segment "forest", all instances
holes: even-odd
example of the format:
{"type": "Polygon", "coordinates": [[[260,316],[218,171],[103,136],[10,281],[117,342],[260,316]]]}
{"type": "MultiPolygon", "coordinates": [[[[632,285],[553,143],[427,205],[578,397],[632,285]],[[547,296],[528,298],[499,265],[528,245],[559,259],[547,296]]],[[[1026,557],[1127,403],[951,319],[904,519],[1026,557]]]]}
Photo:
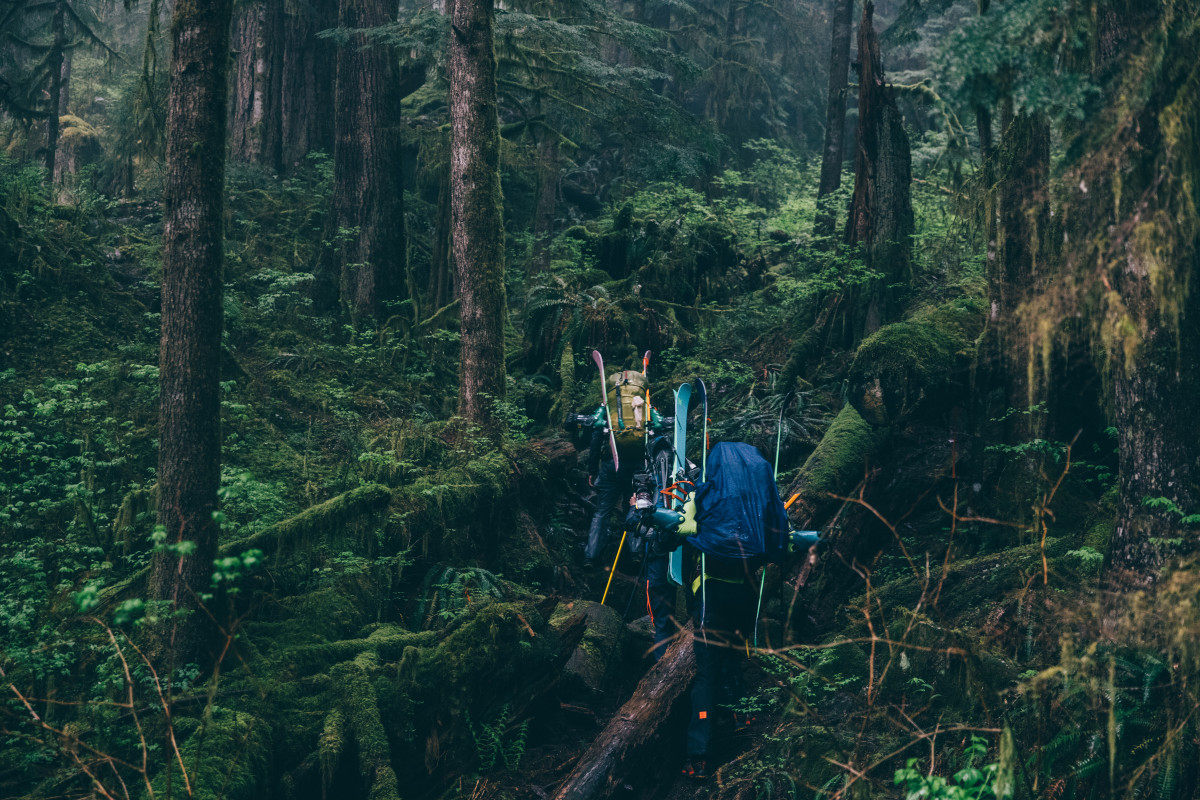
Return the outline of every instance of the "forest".
{"type": "Polygon", "coordinates": [[[1200,784],[1200,0],[0,0],[0,798],[363,800],[801,799],[806,800],[1187,800],[1200,784]],[[722,497],[759,536],[723,557],[722,497]]]}

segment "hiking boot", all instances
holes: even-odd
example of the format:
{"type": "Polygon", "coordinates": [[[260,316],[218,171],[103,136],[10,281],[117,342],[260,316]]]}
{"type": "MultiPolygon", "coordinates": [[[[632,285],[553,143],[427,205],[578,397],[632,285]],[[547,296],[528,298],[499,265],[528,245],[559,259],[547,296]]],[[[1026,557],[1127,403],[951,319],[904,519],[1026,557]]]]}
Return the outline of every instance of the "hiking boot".
{"type": "Polygon", "coordinates": [[[706,779],[708,775],[706,760],[699,758],[693,758],[687,762],[681,771],[682,776],[695,779],[706,779]]]}
{"type": "Polygon", "coordinates": [[[733,724],[736,729],[741,729],[748,728],[756,722],[756,717],[749,714],[738,712],[733,712],[733,724]]]}

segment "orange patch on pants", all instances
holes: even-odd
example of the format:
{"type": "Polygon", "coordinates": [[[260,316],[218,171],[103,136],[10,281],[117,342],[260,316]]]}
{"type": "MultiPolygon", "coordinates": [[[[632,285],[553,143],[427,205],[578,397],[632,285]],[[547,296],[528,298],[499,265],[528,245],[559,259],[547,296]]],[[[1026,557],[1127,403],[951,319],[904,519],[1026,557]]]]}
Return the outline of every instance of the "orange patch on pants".
{"type": "Polygon", "coordinates": [[[700,711],[698,715],[700,720],[701,719],[706,719],[707,717],[707,711],[700,711]]]}

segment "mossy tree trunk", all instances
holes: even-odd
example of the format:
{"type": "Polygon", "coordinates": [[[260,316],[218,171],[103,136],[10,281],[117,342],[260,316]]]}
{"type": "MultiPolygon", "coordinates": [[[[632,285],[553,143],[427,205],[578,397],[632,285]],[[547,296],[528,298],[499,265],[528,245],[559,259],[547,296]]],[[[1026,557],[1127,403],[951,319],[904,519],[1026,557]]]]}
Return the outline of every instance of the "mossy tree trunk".
{"type": "Polygon", "coordinates": [[[451,135],[450,194],[452,214],[451,237],[461,303],[461,345],[459,413],[471,422],[491,425],[494,403],[505,398],[504,327],[506,303],[504,281],[504,238],[499,167],[499,130],[496,79],[496,64],[493,41],[494,11],[492,0],[456,0],[452,14],[449,59],[451,135]]]}
{"type": "Polygon", "coordinates": [[[158,522],[166,528],[167,543],[192,542],[196,549],[188,556],[159,551],[153,558],[150,594],[186,614],[173,620],[171,631],[159,630],[155,650],[173,664],[185,664],[202,654],[206,626],[195,592],[206,589],[219,534],[215,519],[220,468],[220,428],[219,375],[222,322],[223,202],[229,37],[232,0],[177,0],[173,14],[171,76],[168,98],[160,372],[161,385],[158,474],[158,522]]]}
{"type": "MultiPolygon", "coordinates": [[[[323,290],[322,305],[330,307],[334,293],[354,320],[378,316],[386,303],[404,296],[406,262],[401,165],[399,102],[396,61],[391,49],[360,34],[350,35],[337,50],[333,197],[327,237],[335,251],[326,255],[319,284],[323,290]]],[[[337,24],[344,29],[374,28],[396,20],[396,0],[341,0],[337,24]]]]}
{"type": "Polygon", "coordinates": [[[1165,4],[1153,7],[1153,17],[1115,19],[1113,58],[1127,63],[1124,81],[1107,94],[1114,99],[1104,137],[1092,142],[1081,175],[1069,179],[1075,205],[1072,231],[1087,224],[1089,249],[1080,248],[1077,266],[1092,294],[1087,298],[1099,365],[1113,385],[1112,415],[1119,442],[1119,502],[1106,565],[1107,580],[1123,588],[1151,585],[1160,569],[1173,554],[1197,552],[1197,527],[1184,517],[1200,513],[1200,368],[1200,192],[1200,143],[1200,32],[1194,27],[1192,6],[1165,4]]]}
{"type": "Polygon", "coordinates": [[[1050,221],[1049,193],[1050,127],[1044,117],[1035,113],[1016,113],[1006,109],[1003,115],[1003,134],[997,162],[993,166],[996,179],[995,198],[988,203],[995,208],[994,249],[986,264],[990,310],[982,351],[984,374],[989,376],[989,383],[1003,393],[1003,407],[992,409],[994,418],[1004,418],[1004,440],[1012,445],[1025,442],[1041,434],[1043,416],[1026,412],[1043,398],[1040,355],[1032,351],[1033,332],[1029,329],[1037,320],[1023,318],[1027,301],[1038,294],[1050,267],[1047,243],[1050,221]]]}
{"type": "Polygon", "coordinates": [[[834,234],[837,212],[829,196],[839,188],[844,157],[844,137],[853,11],[854,0],[834,0],[831,23],[832,36],[825,130],[821,170],[817,196],[818,208],[814,225],[814,236],[826,238],[834,234]]]}
{"type": "Polygon", "coordinates": [[[879,41],[873,26],[874,2],[866,0],[858,34],[859,74],[858,124],[856,138],[855,184],[845,238],[850,247],[861,245],[866,267],[880,276],[852,286],[846,292],[842,314],[842,338],[849,347],[856,344],[895,315],[912,276],[911,256],[914,221],[910,195],[911,159],[908,138],[891,88],[885,82],[879,41]]]}

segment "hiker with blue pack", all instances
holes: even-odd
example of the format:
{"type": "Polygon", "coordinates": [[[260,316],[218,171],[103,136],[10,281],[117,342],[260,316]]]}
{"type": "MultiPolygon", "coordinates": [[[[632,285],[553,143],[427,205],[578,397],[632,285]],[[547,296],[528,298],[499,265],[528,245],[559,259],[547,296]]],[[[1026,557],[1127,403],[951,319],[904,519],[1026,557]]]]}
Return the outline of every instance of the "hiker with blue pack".
{"type": "Polygon", "coordinates": [[[790,534],[786,510],[777,490],[773,468],[752,445],[741,443],[718,443],[707,458],[707,474],[685,506],[685,518],[677,530],[695,555],[690,585],[693,597],[693,632],[697,675],[691,693],[692,708],[687,731],[687,764],[683,773],[693,777],[706,777],[716,708],[736,701],[743,694],[739,662],[756,634],[762,578],[755,579],[760,569],[786,552],[790,534]]]}

